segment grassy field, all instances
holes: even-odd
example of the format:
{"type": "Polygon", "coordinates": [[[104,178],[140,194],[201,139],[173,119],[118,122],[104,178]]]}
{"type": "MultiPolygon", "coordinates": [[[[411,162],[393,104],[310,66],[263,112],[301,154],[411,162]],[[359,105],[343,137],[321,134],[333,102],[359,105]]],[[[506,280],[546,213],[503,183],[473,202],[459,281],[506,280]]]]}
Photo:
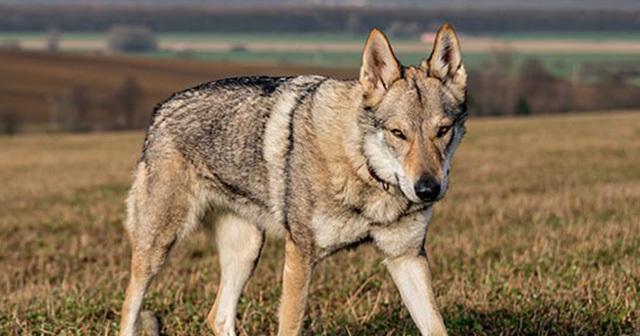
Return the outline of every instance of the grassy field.
{"type": "MultiPolygon", "coordinates": [[[[438,302],[451,335],[512,335],[639,335],[640,323],[640,111],[572,116],[493,120],[469,120],[469,131],[455,160],[450,193],[445,201],[437,206],[426,243],[438,302]]],[[[131,179],[130,174],[139,153],[143,135],[139,132],[95,135],[35,135],[0,138],[0,291],[0,335],[115,335],[128,274],[129,247],[122,228],[124,198],[131,179]]],[[[418,335],[416,330],[374,248],[364,246],[358,250],[336,254],[317,268],[311,287],[306,335],[418,335]]],[[[214,300],[219,276],[216,253],[208,230],[203,228],[180,246],[149,292],[147,307],[159,314],[168,335],[207,335],[205,318],[214,300]]],[[[283,244],[272,238],[240,304],[238,320],[241,335],[269,335],[275,332],[283,244]]]]}

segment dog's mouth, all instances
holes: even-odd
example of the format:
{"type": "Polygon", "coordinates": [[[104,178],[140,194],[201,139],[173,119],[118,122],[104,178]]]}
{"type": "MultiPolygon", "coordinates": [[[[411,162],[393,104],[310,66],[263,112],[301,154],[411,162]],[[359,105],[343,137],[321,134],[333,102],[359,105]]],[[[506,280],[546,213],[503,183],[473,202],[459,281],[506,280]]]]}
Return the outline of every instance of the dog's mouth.
{"type": "Polygon", "coordinates": [[[412,183],[407,182],[403,184],[403,180],[401,178],[397,173],[393,173],[393,182],[387,181],[380,176],[368,161],[366,163],[366,167],[371,179],[378,183],[383,190],[388,191],[391,186],[397,186],[400,190],[403,196],[413,203],[418,204],[432,204],[437,202],[443,199],[445,192],[443,192],[433,199],[423,200],[417,197],[415,194],[410,192],[413,191],[412,183]]]}
{"type": "MultiPolygon", "coordinates": [[[[366,163],[367,169],[372,179],[379,183],[384,190],[388,191],[390,184],[389,182],[383,180],[374,170],[369,162],[366,163]]],[[[397,174],[396,177],[397,179],[397,174]]]]}
{"type": "Polygon", "coordinates": [[[396,172],[394,175],[396,181],[396,185],[398,186],[402,193],[404,197],[410,201],[411,203],[415,203],[417,204],[422,203],[422,201],[414,199],[411,195],[409,195],[405,192],[401,183],[400,178],[396,172]]]}
{"type": "Polygon", "coordinates": [[[407,186],[404,185],[400,176],[396,173],[394,173],[393,182],[389,182],[384,179],[379,175],[367,160],[366,167],[368,172],[372,180],[376,181],[380,186],[380,187],[386,191],[388,191],[391,186],[397,186],[400,190],[403,196],[413,203],[419,204],[424,203],[434,203],[432,202],[425,202],[421,200],[406,190],[413,190],[408,186],[411,183],[407,183],[407,186]]]}

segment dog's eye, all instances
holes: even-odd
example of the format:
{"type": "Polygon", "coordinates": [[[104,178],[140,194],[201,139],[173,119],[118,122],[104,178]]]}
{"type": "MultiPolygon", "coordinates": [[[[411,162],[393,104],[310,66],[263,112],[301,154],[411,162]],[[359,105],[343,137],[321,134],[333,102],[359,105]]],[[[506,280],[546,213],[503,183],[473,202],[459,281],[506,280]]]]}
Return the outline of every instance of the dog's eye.
{"type": "Polygon", "coordinates": [[[392,129],[391,132],[394,136],[402,140],[406,140],[406,137],[402,131],[398,129],[392,129]]]}
{"type": "Polygon", "coordinates": [[[439,128],[437,133],[436,136],[438,138],[440,138],[444,136],[448,133],[451,128],[451,126],[443,126],[439,128]]]}

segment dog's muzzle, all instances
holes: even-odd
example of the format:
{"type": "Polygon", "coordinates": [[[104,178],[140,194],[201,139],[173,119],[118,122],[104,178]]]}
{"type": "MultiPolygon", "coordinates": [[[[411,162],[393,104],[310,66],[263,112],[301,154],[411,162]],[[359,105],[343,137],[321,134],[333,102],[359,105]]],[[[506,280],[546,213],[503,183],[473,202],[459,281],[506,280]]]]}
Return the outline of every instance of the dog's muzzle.
{"type": "Polygon", "coordinates": [[[431,202],[436,201],[439,195],[440,195],[441,187],[440,183],[431,177],[423,177],[415,184],[414,188],[415,194],[424,202],[431,202]]]}

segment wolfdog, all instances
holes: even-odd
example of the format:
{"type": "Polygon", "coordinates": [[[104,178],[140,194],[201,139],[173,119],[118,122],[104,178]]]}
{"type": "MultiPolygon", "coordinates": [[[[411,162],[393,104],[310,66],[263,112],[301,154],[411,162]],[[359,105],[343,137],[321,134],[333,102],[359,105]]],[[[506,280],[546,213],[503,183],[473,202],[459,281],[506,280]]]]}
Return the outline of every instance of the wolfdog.
{"type": "Polygon", "coordinates": [[[120,333],[127,336],[136,334],[145,291],[164,263],[171,249],[204,221],[209,221],[214,229],[220,261],[221,277],[218,293],[208,317],[208,325],[216,335],[234,335],[237,302],[258,261],[267,233],[285,239],[285,257],[279,317],[278,335],[298,335],[301,331],[312,268],[321,260],[339,250],[366,242],[374,244],[385,257],[385,264],[420,332],[424,335],[443,335],[446,330],[435,301],[424,243],[433,205],[445,196],[452,157],[465,132],[466,108],[466,72],[462,62],[458,38],[453,28],[446,23],[438,30],[431,55],[417,66],[403,66],[398,62],[385,35],[377,29],[371,31],[364,46],[360,74],[357,80],[343,81],[317,76],[279,77],[245,77],[213,81],[175,94],[155,108],[127,202],[127,217],[125,225],[132,247],[131,276],[122,310],[120,333]]]}

